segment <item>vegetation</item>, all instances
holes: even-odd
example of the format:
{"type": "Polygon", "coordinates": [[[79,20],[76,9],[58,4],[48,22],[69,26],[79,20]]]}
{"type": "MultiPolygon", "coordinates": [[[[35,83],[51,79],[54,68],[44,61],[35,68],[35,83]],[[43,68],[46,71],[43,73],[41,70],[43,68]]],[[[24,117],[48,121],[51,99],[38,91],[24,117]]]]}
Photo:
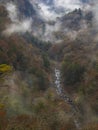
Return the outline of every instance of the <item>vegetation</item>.
{"type": "Polygon", "coordinates": [[[33,36],[28,33],[26,33],[24,37],[27,41],[27,42],[31,43],[35,46],[37,47],[42,51],[47,52],[52,45],[51,42],[48,41],[48,42],[43,41],[38,39],[38,38],[33,36]]]}
{"type": "Polygon", "coordinates": [[[9,65],[5,64],[1,64],[0,67],[0,74],[6,73],[12,71],[12,67],[9,65]]]}
{"type": "Polygon", "coordinates": [[[46,70],[49,70],[50,68],[50,62],[47,54],[43,54],[42,56],[43,60],[43,64],[46,70]]]}
{"type": "Polygon", "coordinates": [[[64,83],[67,85],[75,85],[77,83],[81,82],[82,79],[83,81],[83,75],[85,70],[84,66],[79,65],[81,64],[76,63],[72,63],[65,60],[62,65],[63,66],[62,69],[62,75],[64,78],[64,83]]]}
{"type": "MultiPolygon", "coordinates": [[[[62,100],[57,94],[54,85],[53,87],[54,78],[54,74],[52,71],[55,65],[60,66],[63,80],[62,85],[66,91],[73,100],[76,106],[78,107],[82,117],[82,122],[83,122],[81,130],[98,130],[98,100],[97,102],[98,96],[98,44],[92,36],[94,32],[89,30],[84,31],[80,31],[76,38],[72,40],[66,37],[60,32],[54,34],[58,37],[62,37],[63,41],[58,44],[51,44],[50,42],[46,42],[42,41],[28,33],[24,34],[14,34],[10,37],[6,37],[2,35],[2,31],[8,23],[10,23],[7,12],[4,7],[0,5],[0,76],[0,130],[77,130],[74,120],[74,116],[72,116],[72,110],[69,104],[62,100]]],[[[77,30],[80,28],[80,25],[76,28],[78,20],[80,21],[83,16],[80,9],[68,14],[68,19],[70,19],[74,16],[72,15],[77,13],[76,19],[73,19],[73,23],[67,25],[77,30]]],[[[87,15],[87,21],[92,20],[92,15],[91,13],[87,15]]],[[[63,17],[66,19],[66,16],[63,17]]]]}

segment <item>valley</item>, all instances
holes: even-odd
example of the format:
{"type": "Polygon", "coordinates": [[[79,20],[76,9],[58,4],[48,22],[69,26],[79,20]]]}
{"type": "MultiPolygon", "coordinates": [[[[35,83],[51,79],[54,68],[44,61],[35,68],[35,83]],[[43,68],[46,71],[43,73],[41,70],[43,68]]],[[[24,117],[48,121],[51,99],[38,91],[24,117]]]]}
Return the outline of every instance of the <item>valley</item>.
{"type": "Polygon", "coordinates": [[[70,1],[42,0],[1,0],[0,3],[0,130],[98,130],[98,35],[97,24],[94,23],[97,11],[91,8],[96,4],[89,1],[73,1],[72,3],[70,1]]]}

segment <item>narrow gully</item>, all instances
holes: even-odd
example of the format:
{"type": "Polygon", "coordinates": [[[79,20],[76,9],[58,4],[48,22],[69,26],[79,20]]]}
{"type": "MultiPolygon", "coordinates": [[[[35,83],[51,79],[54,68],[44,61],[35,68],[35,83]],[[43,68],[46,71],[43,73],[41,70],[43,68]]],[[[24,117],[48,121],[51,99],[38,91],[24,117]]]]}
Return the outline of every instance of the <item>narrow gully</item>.
{"type": "Polygon", "coordinates": [[[74,117],[74,122],[76,126],[76,127],[78,130],[81,129],[80,124],[80,122],[77,115],[79,115],[77,113],[79,112],[77,107],[75,105],[71,98],[68,96],[67,95],[64,91],[62,87],[61,86],[61,73],[59,69],[55,68],[55,86],[57,94],[59,95],[61,99],[62,99],[71,106],[73,115],[74,117]]]}

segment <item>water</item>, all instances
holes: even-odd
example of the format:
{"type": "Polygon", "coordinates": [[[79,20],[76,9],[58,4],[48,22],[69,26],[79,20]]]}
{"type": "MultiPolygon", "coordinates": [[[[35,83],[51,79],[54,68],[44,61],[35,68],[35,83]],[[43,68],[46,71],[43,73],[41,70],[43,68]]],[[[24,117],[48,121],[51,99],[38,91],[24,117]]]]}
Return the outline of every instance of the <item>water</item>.
{"type": "Polygon", "coordinates": [[[61,97],[59,98],[61,98],[67,103],[71,106],[73,115],[74,115],[74,122],[78,130],[82,128],[80,128],[80,123],[77,118],[78,109],[77,108],[72,100],[64,91],[61,84],[61,73],[59,69],[55,68],[55,85],[57,94],[61,97]]]}
{"type": "Polygon", "coordinates": [[[72,106],[73,106],[74,111],[76,111],[76,110],[75,106],[73,102],[69,96],[67,96],[67,93],[66,95],[62,87],[61,86],[61,73],[59,69],[55,69],[55,78],[56,76],[55,82],[56,90],[59,96],[66,102],[72,106]]]}

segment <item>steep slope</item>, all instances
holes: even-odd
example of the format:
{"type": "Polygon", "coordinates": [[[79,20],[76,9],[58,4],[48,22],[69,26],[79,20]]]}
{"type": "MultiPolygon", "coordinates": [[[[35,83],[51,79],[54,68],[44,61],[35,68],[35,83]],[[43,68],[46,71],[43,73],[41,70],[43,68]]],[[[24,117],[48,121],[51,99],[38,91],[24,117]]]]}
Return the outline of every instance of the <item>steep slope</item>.
{"type": "MultiPolygon", "coordinates": [[[[17,7],[19,15],[15,20],[16,21],[12,20],[4,5],[0,5],[0,124],[0,129],[5,130],[17,129],[20,130],[24,129],[29,130],[37,129],[38,130],[79,130],[76,126],[78,124],[72,109],[73,102],[79,110],[79,120],[81,123],[81,129],[98,130],[98,115],[97,117],[98,112],[97,108],[98,104],[97,100],[98,98],[98,57],[98,45],[97,32],[93,26],[92,22],[93,18],[92,12],[88,11],[86,12],[80,9],[75,9],[75,10],[60,17],[57,18],[57,22],[53,21],[47,21],[40,16],[36,9],[35,5],[39,8],[37,4],[34,4],[34,6],[27,0],[14,0],[11,4],[15,3],[16,6],[11,7],[17,7]],[[22,33],[19,29],[24,22],[22,22],[29,18],[34,19],[32,22],[31,31],[28,29],[23,32],[22,33]],[[18,31],[9,35],[5,35],[4,30],[8,27],[14,27],[8,25],[14,25],[18,26],[18,31]],[[56,66],[61,72],[61,78],[60,75],[57,76],[58,71],[53,72],[56,66]],[[45,42],[47,36],[48,40],[53,40],[53,45],[49,42],[45,42]],[[55,80],[57,87],[55,90],[55,80]],[[59,96],[56,91],[56,90],[59,91],[59,96]],[[36,32],[36,36],[33,36],[35,33],[36,32]],[[68,95],[66,98],[66,92],[68,95]],[[58,25],[60,25],[58,29],[58,25]],[[59,41],[59,43],[55,42],[59,41]]],[[[50,6],[52,1],[47,1],[39,0],[39,2],[43,3],[50,6]]]]}
{"type": "MultiPolygon", "coordinates": [[[[96,115],[98,114],[97,108],[98,102],[97,104],[98,94],[98,89],[97,84],[98,79],[97,74],[98,76],[97,67],[98,52],[97,50],[98,42],[96,41],[95,40],[95,35],[91,35],[93,34],[93,30],[90,29],[89,31],[84,31],[77,35],[76,39],[74,40],[70,39],[66,37],[62,43],[53,45],[49,51],[49,53],[51,57],[52,58],[58,61],[59,61],[60,64],[62,64],[61,70],[62,74],[62,83],[64,88],[73,99],[78,106],[80,110],[83,115],[83,119],[85,123],[88,122],[97,122],[98,118],[96,115]]],[[[98,35],[97,32],[96,35],[98,35]]]]}
{"type": "Polygon", "coordinates": [[[16,113],[19,114],[20,112],[20,110],[18,111],[13,101],[17,102],[17,105],[19,105],[20,109],[24,109],[22,108],[23,106],[21,105],[25,105],[26,109],[25,108],[25,113],[29,107],[32,104],[30,104],[32,101],[32,91],[45,91],[49,86],[49,77],[50,73],[49,64],[50,66],[48,59],[46,55],[40,51],[40,49],[36,47],[36,43],[34,46],[33,41],[31,44],[31,39],[28,43],[27,40],[22,36],[24,35],[19,35],[15,34],[9,37],[5,37],[2,33],[2,29],[3,30],[5,26],[5,22],[6,24],[10,23],[7,13],[4,7],[2,6],[0,6],[0,30],[0,74],[0,92],[1,97],[0,102],[4,103],[7,108],[8,106],[8,114],[12,114],[12,115],[16,113]],[[23,103],[23,100],[27,100],[27,103],[30,99],[30,102],[26,104],[26,103],[23,103]],[[7,96],[8,97],[4,102],[3,99],[7,96]],[[25,99],[25,94],[27,94],[27,98],[25,99]],[[19,96],[20,98],[20,99],[18,98],[19,96]]]}

